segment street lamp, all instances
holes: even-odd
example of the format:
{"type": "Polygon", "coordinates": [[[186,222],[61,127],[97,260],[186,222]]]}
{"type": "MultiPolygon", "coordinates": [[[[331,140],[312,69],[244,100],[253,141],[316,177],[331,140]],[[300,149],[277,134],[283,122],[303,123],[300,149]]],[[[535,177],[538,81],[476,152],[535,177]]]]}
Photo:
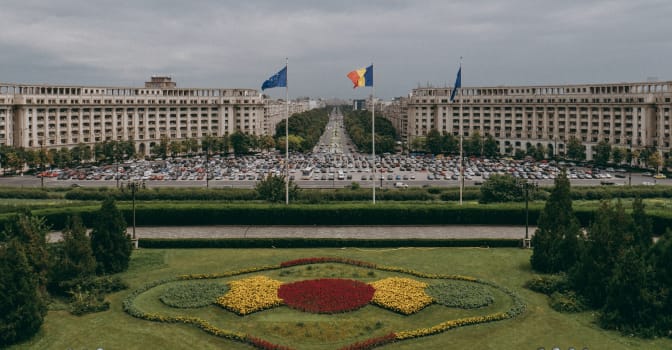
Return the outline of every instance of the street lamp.
{"type": "Polygon", "coordinates": [[[137,180],[131,180],[127,183],[127,187],[131,190],[132,196],[132,241],[135,249],[138,249],[139,246],[137,237],[136,236],[136,216],[135,205],[136,193],[140,186],[144,187],[144,183],[137,180]]]}
{"type": "Polygon", "coordinates": [[[41,190],[44,190],[44,170],[45,164],[44,155],[44,138],[43,136],[40,140],[40,157],[39,155],[40,161],[40,167],[41,171],[40,175],[41,185],[41,190]]]}
{"type": "Polygon", "coordinates": [[[629,139],[629,154],[630,160],[629,158],[628,175],[628,185],[631,186],[632,164],[632,156],[633,158],[632,151],[632,144],[633,140],[631,139],[629,139]]]}
{"type": "Polygon", "coordinates": [[[530,183],[527,181],[521,184],[524,193],[525,199],[525,235],[523,243],[523,248],[531,248],[531,240],[529,237],[529,191],[532,186],[535,190],[539,187],[537,183],[530,183]]]}

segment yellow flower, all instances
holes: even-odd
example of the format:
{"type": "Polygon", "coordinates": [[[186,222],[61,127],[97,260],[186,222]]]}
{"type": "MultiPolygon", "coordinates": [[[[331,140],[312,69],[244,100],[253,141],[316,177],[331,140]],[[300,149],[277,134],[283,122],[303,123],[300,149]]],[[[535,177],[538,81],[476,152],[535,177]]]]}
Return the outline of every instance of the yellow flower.
{"type": "Polygon", "coordinates": [[[420,310],[433,302],[432,298],[426,294],[424,290],[428,285],[422,282],[407,278],[392,277],[371,283],[375,290],[372,302],[382,307],[408,315],[416,312],[420,310]]]}
{"type": "Polygon", "coordinates": [[[230,290],[225,295],[218,298],[217,303],[225,308],[242,315],[274,307],[282,304],[282,300],[277,295],[277,291],[282,282],[263,276],[255,276],[248,278],[229,282],[230,290]]]}

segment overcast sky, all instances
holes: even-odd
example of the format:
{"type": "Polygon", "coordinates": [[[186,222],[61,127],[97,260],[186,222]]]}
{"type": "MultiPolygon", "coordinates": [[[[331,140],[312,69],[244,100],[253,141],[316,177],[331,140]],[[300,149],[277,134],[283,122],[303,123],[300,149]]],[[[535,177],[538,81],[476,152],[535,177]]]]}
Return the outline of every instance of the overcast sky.
{"type": "MultiPolygon", "coordinates": [[[[0,82],[115,86],[141,86],[151,75],[168,74],[182,87],[260,88],[262,82],[283,67],[288,56],[290,96],[361,98],[372,92],[370,88],[353,89],[346,75],[349,71],[374,63],[376,97],[389,98],[405,95],[418,85],[449,86],[453,84],[461,55],[463,59],[463,86],[531,85],[645,81],[653,76],[659,80],[672,80],[672,0],[476,0],[372,1],[350,0],[323,1],[311,0],[240,0],[234,1],[212,0],[116,0],[3,0],[0,4],[0,82]]],[[[265,90],[273,97],[284,97],[284,89],[265,90]]]]}

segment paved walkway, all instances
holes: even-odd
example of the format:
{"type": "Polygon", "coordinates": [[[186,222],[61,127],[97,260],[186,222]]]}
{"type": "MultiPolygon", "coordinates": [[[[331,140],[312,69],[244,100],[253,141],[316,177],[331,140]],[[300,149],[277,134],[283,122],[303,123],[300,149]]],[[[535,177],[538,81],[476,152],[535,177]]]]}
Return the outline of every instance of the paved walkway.
{"type": "MultiPolygon", "coordinates": [[[[486,238],[523,238],[525,234],[525,226],[517,226],[447,225],[445,226],[195,226],[183,227],[179,226],[141,227],[136,227],[136,235],[140,238],[267,238],[272,237],[295,238],[299,237],[312,238],[356,238],[360,239],[369,238],[375,239],[396,238],[486,238]]],[[[531,226],[529,230],[530,237],[536,228],[531,226]]],[[[127,231],[133,232],[130,226],[127,231]]]]}
{"type": "MultiPolygon", "coordinates": [[[[436,239],[494,238],[521,239],[525,236],[525,226],[450,225],[438,226],[227,226],[221,225],[219,226],[150,226],[136,227],[136,237],[141,238],[315,238],[398,239],[413,238],[436,239]]],[[[61,239],[61,232],[52,232],[48,238],[51,243],[61,239]]],[[[534,233],[536,227],[530,225],[529,230],[530,238],[534,233]]],[[[132,234],[132,227],[128,227],[128,233],[132,234]]]]}

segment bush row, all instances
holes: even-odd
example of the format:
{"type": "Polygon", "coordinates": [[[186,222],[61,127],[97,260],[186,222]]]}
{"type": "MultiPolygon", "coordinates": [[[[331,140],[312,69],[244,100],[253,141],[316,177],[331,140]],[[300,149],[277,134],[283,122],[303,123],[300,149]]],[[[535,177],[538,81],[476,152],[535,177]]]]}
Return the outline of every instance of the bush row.
{"type": "MultiPolygon", "coordinates": [[[[164,201],[196,200],[203,201],[240,201],[261,200],[254,189],[224,188],[172,188],[163,188],[141,189],[136,194],[136,200],[147,201],[159,200],[164,201]]],[[[666,186],[599,186],[595,187],[581,186],[576,186],[571,189],[572,200],[593,200],[617,198],[672,198],[672,187],[666,186]]],[[[459,187],[453,187],[445,188],[433,187],[425,188],[391,189],[388,188],[377,190],[377,199],[384,201],[427,201],[431,200],[452,201],[459,201],[459,187]]],[[[363,201],[371,199],[371,190],[366,188],[341,189],[303,189],[299,192],[297,200],[301,202],[312,203],[351,201],[363,201]]],[[[71,200],[92,200],[99,201],[111,196],[117,200],[131,200],[132,196],[131,192],[127,189],[119,191],[115,188],[100,187],[102,188],[79,188],[65,193],[65,198],[71,200]]],[[[58,195],[35,189],[4,188],[0,190],[0,198],[20,198],[44,199],[58,195]]],[[[473,201],[479,199],[481,195],[479,187],[466,187],[463,192],[463,200],[473,201]]],[[[542,200],[548,199],[550,188],[541,188],[533,199],[542,200]]]]}
{"type": "Polygon", "coordinates": [[[140,248],[317,248],[334,248],[351,247],[384,248],[404,246],[405,247],[517,247],[521,244],[520,240],[514,239],[390,239],[322,239],[300,238],[269,238],[211,239],[139,239],[140,248]]]}
{"type": "MultiPolygon", "coordinates": [[[[462,206],[447,204],[443,205],[420,203],[409,203],[405,204],[383,203],[373,206],[367,203],[316,204],[295,204],[291,206],[262,204],[183,203],[156,202],[136,204],[136,226],[193,226],[216,225],[391,225],[525,225],[525,212],[524,205],[517,203],[489,205],[466,204],[462,206]]],[[[91,227],[98,206],[85,206],[52,208],[33,210],[34,215],[44,217],[52,229],[59,230],[63,228],[68,217],[76,213],[80,215],[85,225],[91,227]]],[[[654,233],[661,234],[668,228],[672,227],[672,213],[661,211],[649,211],[648,215],[652,220],[654,233]]],[[[585,227],[593,220],[594,208],[578,208],[575,212],[581,224],[585,227]]],[[[531,203],[529,210],[529,225],[536,225],[542,207],[541,203],[531,203]]],[[[125,203],[118,206],[130,226],[132,222],[132,212],[130,203],[125,203]]],[[[12,214],[0,214],[0,228],[12,214]]]]}

